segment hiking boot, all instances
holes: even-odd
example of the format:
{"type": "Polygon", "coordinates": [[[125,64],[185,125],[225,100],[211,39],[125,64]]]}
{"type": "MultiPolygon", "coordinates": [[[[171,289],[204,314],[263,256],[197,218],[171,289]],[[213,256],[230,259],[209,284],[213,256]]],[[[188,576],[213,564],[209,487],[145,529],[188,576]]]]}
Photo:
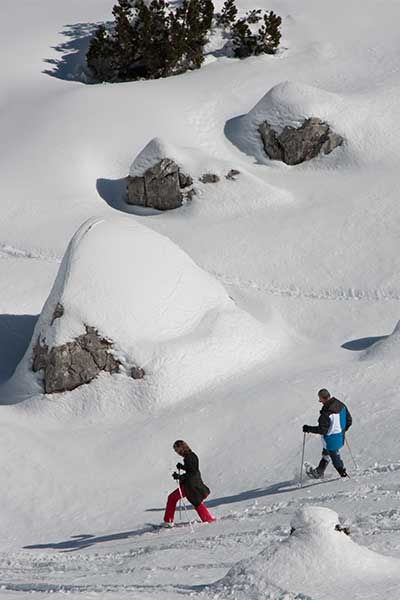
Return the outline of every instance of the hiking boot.
{"type": "Polygon", "coordinates": [[[318,468],[310,467],[306,469],[306,472],[307,476],[313,479],[322,479],[324,475],[324,473],[319,470],[318,468]]]}
{"type": "Polygon", "coordinates": [[[345,468],[340,468],[342,469],[337,469],[338,473],[339,473],[340,477],[344,478],[349,477],[345,468]]]}

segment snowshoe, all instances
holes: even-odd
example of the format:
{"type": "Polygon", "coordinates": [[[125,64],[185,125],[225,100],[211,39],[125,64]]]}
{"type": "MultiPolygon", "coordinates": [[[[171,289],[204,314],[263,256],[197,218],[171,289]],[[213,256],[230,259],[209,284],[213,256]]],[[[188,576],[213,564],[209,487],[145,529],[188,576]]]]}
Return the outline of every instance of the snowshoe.
{"type": "Polygon", "coordinates": [[[311,466],[312,465],[308,465],[306,468],[306,473],[309,478],[314,479],[323,479],[324,477],[323,473],[316,468],[311,466]]]}
{"type": "Polygon", "coordinates": [[[350,477],[347,472],[345,468],[338,470],[338,472],[340,476],[340,477],[345,478],[350,478],[350,477]]]}

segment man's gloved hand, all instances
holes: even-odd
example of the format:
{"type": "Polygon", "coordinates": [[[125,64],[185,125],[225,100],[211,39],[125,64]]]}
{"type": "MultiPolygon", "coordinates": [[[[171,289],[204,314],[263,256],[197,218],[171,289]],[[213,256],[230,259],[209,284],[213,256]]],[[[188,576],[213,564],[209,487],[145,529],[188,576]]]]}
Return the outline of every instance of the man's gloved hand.
{"type": "Polygon", "coordinates": [[[172,475],[173,479],[175,480],[179,480],[180,476],[177,472],[174,472],[172,475]]]}
{"type": "Polygon", "coordinates": [[[307,425],[303,425],[303,433],[310,433],[311,431],[311,426],[307,425]]]}
{"type": "Polygon", "coordinates": [[[180,470],[184,470],[184,465],[181,463],[177,463],[176,466],[177,469],[180,470]]]}

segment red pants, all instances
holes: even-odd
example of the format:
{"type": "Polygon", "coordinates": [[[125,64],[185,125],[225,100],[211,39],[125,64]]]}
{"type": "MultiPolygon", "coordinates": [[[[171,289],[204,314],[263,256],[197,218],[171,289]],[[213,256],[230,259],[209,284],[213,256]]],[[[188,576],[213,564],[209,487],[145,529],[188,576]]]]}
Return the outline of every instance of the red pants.
{"type": "MultiPolygon", "coordinates": [[[[168,496],[166,508],[164,518],[164,522],[174,522],[174,516],[176,508],[177,503],[181,497],[180,492],[178,488],[168,496]]],[[[210,522],[214,521],[214,519],[209,512],[203,503],[195,508],[202,522],[210,522]]],[[[181,486],[182,497],[186,497],[185,491],[183,486],[181,486]]]]}

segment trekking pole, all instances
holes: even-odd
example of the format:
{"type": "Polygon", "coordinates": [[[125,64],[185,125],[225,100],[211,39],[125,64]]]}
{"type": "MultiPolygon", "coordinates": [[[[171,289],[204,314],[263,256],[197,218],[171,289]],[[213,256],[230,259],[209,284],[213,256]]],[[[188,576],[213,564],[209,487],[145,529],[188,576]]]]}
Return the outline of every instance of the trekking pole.
{"type": "MultiPolygon", "coordinates": [[[[182,492],[180,483],[180,479],[178,479],[178,486],[180,494],[180,499],[182,503],[185,510],[186,518],[190,526],[192,534],[194,531],[193,525],[190,519],[189,520],[189,516],[187,508],[182,492]]],[[[178,470],[178,475],[179,473],[179,468],[178,470]]]]}
{"type": "Polygon", "coordinates": [[[346,437],[345,440],[345,441],[350,454],[355,466],[356,470],[360,470],[359,469],[358,465],[354,457],[352,452],[348,441],[346,437]]]}
{"type": "MultiPolygon", "coordinates": [[[[180,494],[179,505],[179,511],[180,519],[180,523],[182,523],[182,509],[183,511],[182,502],[182,494],[180,494]]],[[[178,467],[178,475],[180,475],[180,470],[178,467]]],[[[180,484],[179,487],[180,489],[180,484]]]]}
{"type": "Polygon", "coordinates": [[[303,436],[302,456],[301,461],[301,467],[299,479],[299,487],[302,488],[303,478],[304,458],[305,453],[306,433],[304,433],[303,436]]]}

